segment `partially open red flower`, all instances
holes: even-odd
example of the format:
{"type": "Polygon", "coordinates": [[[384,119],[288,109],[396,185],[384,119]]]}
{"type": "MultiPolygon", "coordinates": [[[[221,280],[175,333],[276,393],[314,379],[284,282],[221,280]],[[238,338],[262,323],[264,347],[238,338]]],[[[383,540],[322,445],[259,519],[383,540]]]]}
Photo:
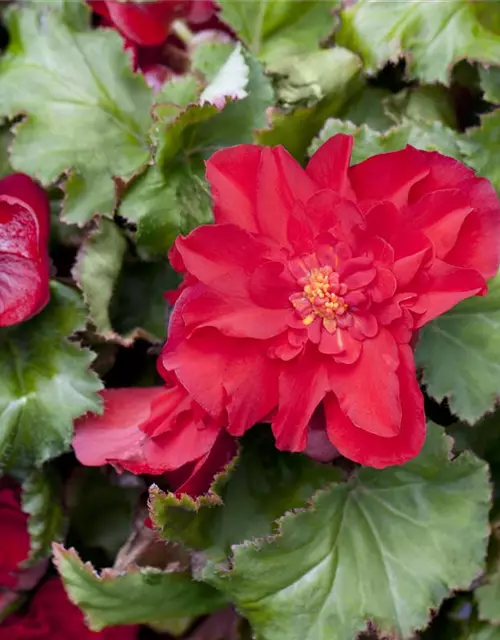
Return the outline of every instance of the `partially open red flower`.
{"type": "Polygon", "coordinates": [[[159,89],[171,74],[171,66],[176,71],[173,53],[176,49],[169,52],[167,41],[171,35],[172,21],[182,18],[196,25],[202,25],[211,19],[216,8],[212,0],[162,0],[154,2],[121,2],[117,0],[86,0],[94,12],[100,16],[102,25],[116,29],[124,39],[124,48],[132,52],[133,69],[142,71],[148,82],[154,89],[159,89]]]}
{"type": "Polygon", "coordinates": [[[85,624],[83,615],[79,608],[70,602],[60,579],[55,577],[50,579],[41,586],[32,598],[26,611],[19,611],[8,616],[0,625],[0,640],[66,640],[70,639],[75,640],[136,640],[139,630],[137,626],[122,626],[106,628],[99,632],[93,632],[85,624]]]}
{"type": "Polygon", "coordinates": [[[24,321],[40,311],[49,301],[49,273],[48,242],[50,219],[49,202],[44,190],[25,174],[12,174],[0,180],[0,326],[7,326],[24,321]]]}
{"type": "Polygon", "coordinates": [[[175,268],[186,274],[186,285],[174,307],[168,340],[161,356],[162,366],[179,380],[191,397],[234,436],[239,436],[258,421],[270,419],[278,449],[301,452],[306,447],[309,421],[318,405],[323,402],[329,439],[342,455],[360,463],[378,468],[403,463],[419,453],[425,437],[425,416],[410,343],[414,331],[469,296],[486,293],[486,279],[494,275],[499,267],[500,206],[492,185],[452,158],[411,148],[376,156],[349,168],[352,138],[341,134],[327,141],[314,155],[304,171],[284,149],[247,145],[223,149],[207,162],[207,176],[213,190],[215,225],[199,227],[186,237],[179,237],[170,257],[175,268]]]}
{"type": "Polygon", "coordinates": [[[168,387],[107,389],[102,392],[105,407],[103,416],[89,414],[77,422],[73,446],[77,457],[81,463],[87,466],[99,466],[109,463],[136,474],[165,474],[176,492],[197,495],[207,491],[215,474],[221,470],[234,457],[236,450],[235,440],[189,398],[187,392],[179,385],[168,387]]]}

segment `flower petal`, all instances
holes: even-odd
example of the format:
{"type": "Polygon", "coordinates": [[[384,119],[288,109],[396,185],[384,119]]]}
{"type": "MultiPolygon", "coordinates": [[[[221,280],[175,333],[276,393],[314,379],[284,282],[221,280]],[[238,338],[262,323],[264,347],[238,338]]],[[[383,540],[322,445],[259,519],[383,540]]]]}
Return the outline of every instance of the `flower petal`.
{"type": "Polygon", "coordinates": [[[50,222],[50,210],[48,198],[43,188],[41,187],[28,176],[20,173],[16,173],[5,177],[0,180],[0,204],[3,202],[15,202],[29,210],[29,211],[36,221],[37,227],[37,235],[42,246],[48,241],[50,222]]]}
{"type": "Polygon", "coordinates": [[[419,328],[431,320],[444,313],[463,300],[472,296],[486,292],[486,282],[477,270],[469,269],[464,269],[450,265],[439,260],[435,260],[428,272],[424,287],[419,290],[420,300],[426,309],[424,313],[418,317],[414,328],[419,328]]]}
{"type": "Polygon", "coordinates": [[[167,472],[166,476],[174,491],[178,496],[185,493],[193,497],[196,497],[208,492],[216,474],[221,472],[231,461],[237,453],[237,444],[235,439],[228,435],[225,431],[221,430],[211,449],[206,455],[195,462],[187,464],[175,471],[167,472]]]}
{"type": "Polygon", "coordinates": [[[36,261],[16,255],[0,253],[0,326],[9,326],[26,320],[44,308],[50,298],[49,279],[49,270],[47,260],[36,261]]]}
{"type": "Polygon", "coordinates": [[[222,224],[211,226],[207,225],[196,228],[186,237],[178,236],[175,246],[181,257],[186,270],[200,281],[224,292],[230,291],[234,293],[244,291],[248,277],[264,259],[268,250],[264,244],[247,232],[232,224],[222,224]]]}
{"type": "Polygon", "coordinates": [[[273,337],[286,330],[288,326],[288,320],[293,311],[289,303],[288,308],[274,309],[265,308],[255,305],[248,299],[225,296],[207,289],[200,295],[186,302],[182,310],[182,314],[188,333],[204,327],[212,327],[218,329],[223,335],[240,338],[267,339],[273,337]]]}
{"type": "Polygon", "coordinates": [[[377,201],[390,201],[397,207],[401,207],[407,204],[410,189],[429,174],[428,164],[425,157],[418,151],[409,146],[402,150],[373,156],[351,168],[348,175],[353,189],[358,200],[377,201]]]}
{"type": "Polygon", "coordinates": [[[272,422],[272,428],[276,441],[276,447],[281,450],[292,451],[303,451],[307,444],[307,431],[309,422],[314,412],[324,397],[328,389],[328,381],[325,368],[320,364],[314,350],[308,349],[300,356],[282,366],[279,378],[279,404],[277,413],[272,422]]]}
{"type": "Polygon", "coordinates": [[[165,393],[165,387],[151,387],[149,388],[134,388],[105,389],[101,393],[104,403],[104,411],[102,415],[88,414],[77,421],[75,427],[75,435],[73,439],[73,448],[80,463],[86,466],[101,466],[113,461],[129,469],[135,469],[134,473],[141,473],[143,468],[147,468],[140,445],[145,436],[139,427],[149,418],[151,411],[151,402],[165,393]]]}
{"type": "Polygon", "coordinates": [[[152,2],[140,4],[135,2],[128,2],[124,3],[114,0],[108,0],[106,4],[110,19],[119,31],[127,38],[140,45],[151,46],[163,43],[168,36],[171,22],[179,12],[179,3],[169,2],[152,2]]]}
{"type": "Polygon", "coordinates": [[[328,434],[331,442],[345,457],[364,465],[377,468],[403,464],[417,455],[420,451],[425,440],[426,425],[422,394],[417,383],[411,347],[405,345],[399,347],[399,365],[398,373],[402,412],[401,428],[394,437],[383,437],[355,426],[344,412],[333,394],[329,394],[324,402],[328,434]]]}
{"type": "Polygon", "coordinates": [[[299,165],[282,147],[270,148],[253,145],[242,145],[217,151],[207,162],[207,179],[211,185],[214,202],[214,214],[217,224],[232,223],[252,233],[259,232],[268,237],[287,243],[288,218],[296,201],[306,202],[313,194],[315,189],[314,184],[299,165]]]}
{"type": "Polygon", "coordinates": [[[400,365],[396,342],[388,330],[382,328],[377,336],[362,343],[362,353],[353,365],[330,364],[328,371],[330,387],[337,397],[338,403],[342,411],[356,427],[380,436],[389,437],[396,435],[401,428],[401,405],[399,383],[397,371],[400,365]]]}
{"type": "Polygon", "coordinates": [[[427,194],[416,203],[409,206],[405,214],[412,225],[423,231],[433,244],[436,256],[440,259],[444,259],[453,248],[457,240],[461,228],[465,220],[473,210],[466,194],[458,189],[444,189],[427,194]]]}
{"type": "Polygon", "coordinates": [[[331,189],[343,197],[351,199],[352,191],[348,175],[348,171],[354,139],[351,135],[337,134],[328,140],[314,153],[309,162],[306,169],[308,174],[320,188],[331,189]]]}

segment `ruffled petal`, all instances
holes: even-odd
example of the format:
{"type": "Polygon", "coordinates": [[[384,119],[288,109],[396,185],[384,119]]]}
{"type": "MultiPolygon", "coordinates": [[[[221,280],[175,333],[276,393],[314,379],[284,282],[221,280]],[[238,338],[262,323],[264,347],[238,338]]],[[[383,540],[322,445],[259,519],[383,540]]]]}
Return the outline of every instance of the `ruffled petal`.
{"type": "Polygon", "coordinates": [[[179,341],[172,348],[168,340],[160,357],[162,368],[173,373],[197,403],[216,419],[227,418],[229,432],[233,435],[240,435],[267,415],[277,403],[277,372],[278,362],[268,358],[265,343],[261,349],[256,349],[255,340],[230,338],[222,335],[217,330],[206,328],[198,331],[188,339],[179,341]]]}
{"type": "Polygon", "coordinates": [[[217,223],[233,223],[250,232],[259,233],[287,245],[288,219],[297,200],[305,203],[314,192],[314,184],[295,160],[282,147],[270,148],[253,145],[241,145],[216,152],[207,162],[207,179],[211,185],[214,204],[214,215],[217,223]]]}
{"type": "Polygon", "coordinates": [[[184,268],[201,282],[223,292],[241,293],[246,291],[246,283],[249,276],[265,258],[268,248],[252,235],[234,225],[227,225],[201,226],[194,230],[187,237],[178,237],[175,246],[182,259],[184,268]]]}
{"type": "Polygon", "coordinates": [[[183,308],[182,313],[186,328],[188,333],[204,327],[212,327],[218,329],[223,335],[240,338],[267,339],[273,337],[286,330],[288,326],[288,320],[293,311],[291,307],[282,309],[270,309],[251,304],[250,300],[243,298],[230,298],[207,289],[200,295],[186,303],[183,308]]]}
{"type": "Polygon", "coordinates": [[[400,365],[397,344],[388,330],[382,328],[377,336],[363,341],[361,355],[353,365],[346,365],[331,363],[328,368],[328,373],[330,388],[336,396],[341,410],[357,428],[385,437],[395,436],[400,430],[402,413],[398,375],[397,372],[400,365]]]}
{"type": "Polygon", "coordinates": [[[337,134],[328,140],[314,153],[309,162],[306,170],[308,174],[320,188],[331,189],[343,197],[351,199],[353,195],[348,175],[348,171],[354,139],[351,135],[337,134]]]}
{"type": "Polygon", "coordinates": [[[431,240],[437,258],[444,259],[453,248],[456,243],[461,228],[465,220],[473,210],[466,194],[458,189],[444,189],[427,194],[416,203],[410,206],[405,214],[411,224],[421,230],[431,240]]]}
{"type": "Polygon", "coordinates": [[[259,232],[256,217],[256,182],[260,164],[262,148],[256,145],[240,145],[221,150],[212,155],[206,164],[206,176],[211,188],[214,207],[214,217],[217,224],[234,224],[247,231],[253,233],[259,232]]]}
{"type": "Polygon", "coordinates": [[[258,226],[260,233],[279,242],[283,246],[288,246],[288,230],[289,220],[297,200],[304,203],[314,194],[314,185],[300,166],[281,146],[273,149],[264,147],[262,151],[261,160],[256,186],[257,196],[257,212],[258,226]]]}
{"type": "Polygon", "coordinates": [[[425,441],[426,425],[423,398],[416,379],[412,350],[408,345],[399,346],[399,364],[398,373],[402,412],[401,428],[394,437],[383,437],[357,427],[344,412],[333,394],[328,395],[324,403],[329,439],[342,455],[360,464],[376,468],[382,468],[393,465],[401,465],[418,455],[425,441]]]}
{"type": "Polygon", "coordinates": [[[373,201],[389,201],[399,208],[407,204],[410,191],[414,185],[425,178],[430,172],[425,156],[414,148],[408,146],[403,150],[374,156],[350,168],[349,173],[350,182],[358,200],[373,201]]]}
{"type": "Polygon", "coordinates": [[[500,260],[500,202],[492,185],[486,179],[474,179],[471,184],[462,186],[465,191],[468,187],[469,198],[474,210],[466,219],[460,230],[454,246],[446,257],[446,261],[454,265],[478,270],[485,279],[489,279],[497,273],[500,260]]]}
{"type": "Polygon", "coordinates": [[[80,463],[86,466],[100,466],[113,462],[136,473],[145,473],[148,468],[140,445],[145,436],[140,427],[150,416],[152,402],[165,393],[165,387],[152,387],[150,388],[133,388],[105,389],[101,393],[104,403],[104,413],[100,415],[90,413],[79,419],[75,425],[75,435],[73,439],[73,448],[80,463]]]}
{"type": "Polygon", "coordinates": [[[282,366],[279,378],[279,404],[277,413],[272,422],[272,428],[276,441],[276,447],[281,450],[292,451],[303,451],[307,443],[307,433],[309,421],[328,390],[328,381],[325,369],[312,349],[308,349],[300,356],[282,366]]]}
{"type": "Polygon", "coordinates": [[[221,472],[231,461],[237,453],[237,443],[235,439],[228,435],[225,431],[221,430],[210,451],[202,458],[193,463],[190,463],[176,470],[166,474],[168,480],[176,494],[180,495],[185,493],[193,497],[207,493],[213,481],[216,474],[221,472]]]}
{"type": "Polygon", "coordinates": [[[417,291],[420,295],[419,300],[426,310],[416,320],[415,329],[420,328],[426,323],[449,310],[463,300],[477,294],[484,294],[487,290],[485,281],[478,271],[471,269],[463,269],[435,259],[427,274],[424,287],[417,291]]]}

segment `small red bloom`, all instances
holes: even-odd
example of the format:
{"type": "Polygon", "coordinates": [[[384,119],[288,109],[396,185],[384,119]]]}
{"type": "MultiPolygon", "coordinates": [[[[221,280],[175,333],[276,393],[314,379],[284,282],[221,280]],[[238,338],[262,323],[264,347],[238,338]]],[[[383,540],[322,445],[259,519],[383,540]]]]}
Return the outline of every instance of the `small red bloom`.
{"type": "Polygon", "coordinates": [[[132,53],[134,70],[140,69],[152,87],[159,90],[171,73],[170,67],[173,61],[166,45],[171,33],[172,21],[183,18],[195,25],[202,25],[211,19],[216,8],[212,0],[165,0],[141,3],[133,2],[120,2],[116,0],[87,0],[93,11],[101,17],[101,25],[115,28],[124,37],[124,47],[132,53]]]}
{"type": "Polygon", "coordinates": [[[48,199],[43,189],[27,176],[23,174],[13,174],[0,180],[0,326],[7,326],[24,321],[39,312],[49,301],[49,272],[48,243],[50,216],[48,199]]]}
{"type": "Polygon", "coordinates": [[[310,417],[322,402],[329,440],[342,455],[363,464],[379,468],[403,463],[418,454],[425,437],[425,416],[410,343],[415,331],[465,298],[487,292],[485,279],[493,276],[499,267],[500,205],[491,184],[460,163],[438,153],[407,149],[374,157],[349,168],[352,138],[341,134],[329,140],[314,155],[304,171],[282,147],[272,149],[248,145],[218,151],[207,163],[207,176],[213,190],[215,225],[199,227],[185,238],[178,238],[171,257],[174,268],[187,274],[183,290],[174,308],[168,339],[161,357],[161,366],[180,381],[191,397],[234,436],[239,436],[258,421],[270,419],[279,450],[300,451],[306,449],[310,417]]]}
{"type": "Polygon", "coordinates": [[[68,640],[68,638],[75,640],[136,640],[138,633],[138,626],[128,626],[110,627],[98,632],[91,631],[85,624],[83,615],[79,608],[69,601],[61,581],[57,578],[51,578],[40,587],[33,597],[27,610],[14,613],[7,617],[0,625],[0,640],[68,640]]]}
{"type": "Polygon", "coordinates": [[[221,470],[234,457],[236,450],[235,440],[216,424],[212,418],[189,398],[185,390],[179,385],[168,387],[107,389],[102,392],[105,408],[103,416],[89,414],[77,422],[73,446],[77,457],[81,463],[87,466],[99,466],[109,463],[136,474],[165,474],[176,492],[197,495],[207,491],[215,474],[221,470]]]}

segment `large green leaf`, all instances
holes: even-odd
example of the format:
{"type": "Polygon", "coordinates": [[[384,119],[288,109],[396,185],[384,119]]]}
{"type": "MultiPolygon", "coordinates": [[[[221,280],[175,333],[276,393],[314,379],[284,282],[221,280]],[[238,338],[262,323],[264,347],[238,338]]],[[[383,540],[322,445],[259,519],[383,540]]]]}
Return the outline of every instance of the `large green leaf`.
{"type": "Polygon", "coordinates": [[[324,2],[320,0],[257,0],[253,2],[243,2],[239,0],[220,0],[221,18],[235,31],[238,36],[249,48],[252,53],[268,63],[273,63],[284,58],[310,52],[318,49],[321,41],[332,32],[334,25],[333,10],[340,5],[339,1],[324,2]]]}
{"type": "Polygon", "coordinates": [[[224,596],[208,585],[193,581],[189,572],[184,569],[174,568],[163,571],[155,568],[130,567],[124,574],[106,568],[99,576],[90,564],[82,562],[74,550],[65,550],[61,545],[54,545],[55,562],[61,575],[70,599],[82,609],[86,615],[91,630],[98,631],[107,626],[130,624],[151,624],[158,626],[172,618],[188,617],[206,614],[223,606],[226,602],[224,596]]]}
{"type": "Polygon", "coordinates": [[[460,0],[448,0],[441,2],[410,0],[403,2],[381,2],[377,0],[359,0],[343,11],[341,17],[341,27],[336,37],[338,43],[358,53],[362,58],[367,72],[372,75],[389,61],[396,61],[401,57],[405,57],[410,74],[427,83],[450,83],[451,67],[461,59],[469,59],[491,64],[500,64],[500,34],[493,26],[498,20],[500,9],[497,2],[476,2],[460,0]]]}
{"type": "Polygon", "coordinates": [[[439,401],[447,397],[450,409],[461,418],[471,423],[493,408],[500,391],[500,275],[489,282],[489,294],[485,297],[475,297],[463,302],[447,313],[434,320],[422,329],[416,351],[416,362],[424,371],[423,380],[428,392],[439,401]]]}
{"type": "Polygon", "coordinates": [[[484,92],[484,99],[493,103],[500,103],[500,68],[494,67],[485,68],[480,67],[479,72],[481,87],[484,92]]]}
{"type": "Polygon", "coordinates": [[[204,177],[204,162],[217,150],[223,147],[252,141],[255,130],[266,125],[265,109],[273,103],[273,91],[259,64],[245,53],[245,61],[248,67],[248,82],[245,89],[249,96],[240,100],[230,101],[220,110],[211,104],[195,105],[190,106],[172,121],[172,109],[167,105],[160,105],[157,110],[157,147],[155,164],[151,166],[131,184],[125,193],[119,210],[121,214],[137,224],[137,243],[153,254],[164,254],[179,233],[186,233],[196,226],[211,221],[211,204],[208,186],[204,177]]]}
{"type": "Polygon", "coordinates": [[[431,609],[436,608],[452,589],[466,588],[482,569],[488,535],[489,488],[487,466],[468,452],[453,460],[449,458],[449,441],[437,426],[431,425],[424,449],[418,457],[403,466],[381,470],[362,469],[346,483],[333,485],[314,496],[311,507],[282,517],[279,534],[265,540],[234,546],[230,570],[221,571],[216,582],[250,621],[261,640],[344,640],[355,637],[370,620],[385,636],[406,637],[415,629],[426,625],[431,609]]]}
{"type": "Polygon", "coordinates": [[[72,420],[88,411],[100,412],[101,402],[97,392],[102,386],[98,378],[89,368],[95,354],[68,341],[67,337],[85,324],[85,310],[77,292],[54,282],[51,286],[51,302],[41,313],[23,324],[2,330],[0,334],[0,469],[29,470],[68,449],[72,438],[72,420]]]}
{"type": "Polygon", "coordinates": [[[50,555],[51,551],[51,544],[55,541],[62,541],[66,528],[66,518],[62,509],[62,485],[55,471],[47,467],[40,470],[33,470],[24,481],[22,485],[22,510],[28,514],[28,531],[30,535],[31,545],[29,561],[35,562],[50,555]]]}
{"type": "MultiPolygon", "coordinates": [[[[351,99],[364,87],[360,75],[361,63],[360,58],[346,49],[336,47],[328,51],[328,55],[331,66],[327,74],[329,83],[328,94],[314,106],[300,106],[290,113],[275,109],[270,112],[270,127],[258,132],[256,138],[259,143],[269,146],[283,145],[298,161],[303,162],[312,139],[320,130],[328,118],[339,115],[350,103],[351,99]]],[[[319,88],[318,98],[323,89],[319,88]]]]}
{"type": "Polygon", "coordinates": [[[327,122],[319,135],[313,142],[309,150],[310,155],[315,152],[324,142],[334,135],[341,133],[349,134],[354,136],[355,142],[352,157],[352,164],[358,163],[374,155],[402,149],[408,144],[423,150],[437,150],[447,155],[460,159],[460,150],[458,144],[458,134],[437,121],[429,123],[405,120],[399,125],[393,127],[382,133],[374,130],[365,125],[356,126],[349,122],[332,119],[327,122]]]}
{"type": "Polygon", "coordinates": [[[165,303],[163,296],[166,289],[175,288],[177,283],[172,270],[166,260],[154,262],[145,262],[129,255],[127,239],[121,229],[112,221],[102,218],[98,225],[87,236],[81,245],[73,271],[73,276],[82,290],[89,309],[90,319],[97,333],[108,340],[129,346],[138,338],[154,341],[163,340],[165,333],[165,303]]]}
{"type": "Polygon", "coordinates": [[[478,174],[489,179],[498,192],[500,192],[500,166],[497,160],[497,154],[500,141],[500,111],[495,109],[492,113],[482,117],[480,126],[468,130],[464,135],[460,144],[461,150],[465,158],[466,163],[478,172],[478,174]]]}
{"type": "Polygon", "coordinates": [[[68,221],[83,224],[96,213],[108,214],[113,210],[115,193],[114,176],[129,178],[141,169],[149,155],[148,129],[151,123],[150,112],[152,93],[140,75],[132,74],[129,56],[122,49],[123,44],[119,35],[110,30],[76,31],[64,23],[62,15],[58,11],[38,12],[33,9],[14,9],[8,13],[9,47],[0,61],[0,113],[12,117],[21,113],[28,117],[16,128],[17,134],[12,150],[11,159],[14,169],[36,176],[47,185],[69,170],[70,176],[66,184],[65,216],[68,221]]]}
{"type": "Polygon", "coordinates": [[[271,534],[274,521],[286,511],[304,506],[316,490],[340,478],[339,471],[331,466],[317,464],[305,456],[277,452],[273,442],[262,434],[250,433],[244,440],[241,456],[237,461],[234,471],[221,476],[214,485],[212,493],[195,501],[186,496],[178,499],[172,494],[165,494],[155,487],[150,490],[150,505],[152,519],[163,536],[170,540],[180,542],[193,549],[205,550],[212,559],[220,560],[228,556],[232,544],[271,534]]]}

